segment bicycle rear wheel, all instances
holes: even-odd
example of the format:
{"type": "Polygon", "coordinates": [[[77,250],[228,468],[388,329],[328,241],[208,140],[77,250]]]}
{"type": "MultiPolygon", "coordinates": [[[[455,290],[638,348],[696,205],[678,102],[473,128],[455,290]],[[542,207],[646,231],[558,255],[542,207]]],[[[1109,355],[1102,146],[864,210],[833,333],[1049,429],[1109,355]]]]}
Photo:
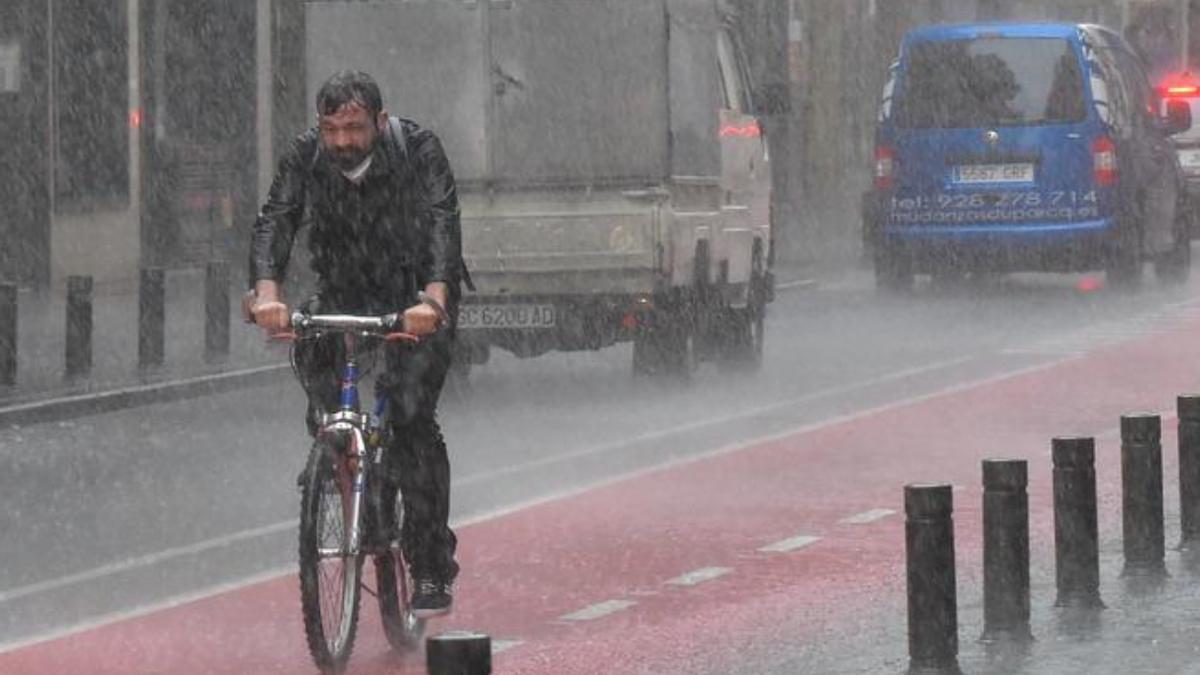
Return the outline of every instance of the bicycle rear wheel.
{"type": "Polygon", "coordinates": [[[340,672],[347,664],[354,643],[360,599],[360,576],[364,557],[362,553],[348,554],[350,525],[350,501],[353,497],[351,481],[340,452],[325,442],[316,441],[310,454],[302,496],[299,541],[300,580],[303,617],[308,646],[315,663],[323,672],[340,672]]]}
{"type": "MultiPolygon", "coordinates": [[[[411,607],[412,580],[405,562],[402,546],[393,545],[389,551],[375,556],[374,560],[377,582],[377,597],[386,638],[394,651],[408,651],[418,648],[424,634],[425,620],[416,617],[411,607]]],[[[398,491],[395,500],[395,524],[403,523],[403,501],[398,491]]]]}

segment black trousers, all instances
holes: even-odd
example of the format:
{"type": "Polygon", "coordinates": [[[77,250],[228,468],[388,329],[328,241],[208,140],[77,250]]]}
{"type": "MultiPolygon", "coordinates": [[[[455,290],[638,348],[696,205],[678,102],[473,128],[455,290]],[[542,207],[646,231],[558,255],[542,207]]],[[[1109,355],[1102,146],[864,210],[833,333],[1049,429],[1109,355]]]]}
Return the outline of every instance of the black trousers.
{"type": "MultiPolygon", "coordinates": [[[[448,523],[450,503],[450,471],[447,448],[436,418],[437,403],[450,365],[453,327],[425,338],[417,345],[387,344],[379,348],[383,354],[376,353],[376,368],[383,367],[376,382],[376,396],[386,393],[388,400],[384,420],[384,504],[393,504],[396,487],[402,491],[404,509],[403,543],[414,578],[430,578],[447,583],[453,581],[459,569],[454,557],[457,540],[448,523]]],[[[306,418],[311,433],[316,433],[316,411],[334,411],[338,408],[340,370],[343,362],[341,336],[332,335],[296,344],[295,361],[310,398],[306,418]]],[[[321,311],[334,311],[323,306],[321,311]]]]}

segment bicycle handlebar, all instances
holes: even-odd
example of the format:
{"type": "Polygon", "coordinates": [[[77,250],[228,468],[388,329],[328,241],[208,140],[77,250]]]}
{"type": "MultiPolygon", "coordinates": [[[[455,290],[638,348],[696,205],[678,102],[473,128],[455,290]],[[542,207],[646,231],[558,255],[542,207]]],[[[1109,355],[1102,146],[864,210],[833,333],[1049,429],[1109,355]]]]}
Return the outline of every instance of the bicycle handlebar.
{"type": "Polygon", "coordinates": [[[398,313],[391,313],[380,316],[367,316],[336,314],[308,314],[297,311],[292,314],[291,321],[292,326],[297,330],[314,329],[332,329],[351,330],[385,334],[403,325],[403,316],[398,313]]]}

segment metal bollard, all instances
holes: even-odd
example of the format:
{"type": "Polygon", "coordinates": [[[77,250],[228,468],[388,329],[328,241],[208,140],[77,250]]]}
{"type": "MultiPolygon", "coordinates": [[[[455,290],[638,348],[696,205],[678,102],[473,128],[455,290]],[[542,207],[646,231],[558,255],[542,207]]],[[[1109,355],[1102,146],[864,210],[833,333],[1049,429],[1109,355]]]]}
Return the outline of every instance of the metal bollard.
{"type": "Polygon", "coordinates": [[[491,661],[491,643],[489,635],[467,631],[453,631],[426,638],[426,662],[428,675],[488,675],[492,672],[491,661]]]}
{"type": "Polygon", "coordinates": [[[1177,396],[1180,509],[1181,509],[1181,548],[1193,548],[1200,540],[1200,395],[1195,394],[1177,396]]]}
{"type": "Polygon", "coordinates": [[[227,261],[210,261],[206,267],[205,298],[205,359],[219,359],[229,353],[230,340],[229,265],[227,261]]]}
{"type": "Polygon", "coordinates": [[[1030,586],[1027,478],[1027,462],[1023,460],[983,460],[982,467],[984,493],[983,497],[984,593],[984,629],[981,640],[987,642],[1005,640],[1031,640],[1030,621],[1030,586]]]}
{"type": "Polygon", "coordinates": [[[17,285],[10,283],[0,283],[0,386],[11,386],[16,384],[17,360],[17,334],[18,324],[17,285]]]}
{"type": "Polygon", "coordinates": [[[144,368],[163,365],[164,357],[165,292],[164,287],[164,272],[162,268],[147,267],[140,270],[139,283],[138,357],[139,366],[144,368]]]}
{"type": "Polygon", "coordinates": [[[1123,498],[1123,537],[1125,560],[1123,575],[1157,577],[1166,575],[1163,503],[1163,478],[1161,442],[1161,420],[1157,414],[1134,414],[1121,416],[1121,455],[1123,498]]]}
{"type": "Polygon", "coordinates": [[[933,485],[905,485],[908,622],[910,673],[957,673],[958,647],[956,580],[952,511],[952,487],[947,484],[933,485]]]}
{"type": "Polygon", "coordinates": [[[93,322],[92,299],[93,281],[91,276],[69,276],[67,282],[65,374],[69,378],[85,376],[90,372],[92,364],[92,342],[93,322]]]}
{"type": "Polygon", "coordinates": [[[1094,439],[1089,437],[1060,437],[1052,439],[1057,598],[1055,604],[1060,607],[1087,608],[1104,608],[1099,591],[1098,521],[1097,512],[1096,481],[1094,465],[1094,439]]]}

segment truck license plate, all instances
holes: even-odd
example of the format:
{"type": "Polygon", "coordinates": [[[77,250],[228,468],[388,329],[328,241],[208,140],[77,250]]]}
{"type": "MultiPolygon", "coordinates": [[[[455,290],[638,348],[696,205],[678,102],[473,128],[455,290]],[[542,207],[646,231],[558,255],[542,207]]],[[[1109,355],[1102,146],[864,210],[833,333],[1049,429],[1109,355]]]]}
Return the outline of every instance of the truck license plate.
{"type": "Polygon", "coordinates": [[[553,304],[465,304],[460,307],[458,327],[465,329],[512,329],[553,328],[556,323],[556,311],[553,304]]]}
{"type": "Polygon", "coordinates": [[[1029,183],[1034,181],[1034,165],[1030,163],[1014,163],[1006,164],[959,165],[954,168],[954,182],[962,184],[989,183],[1029,183]]]}
{"type": "Polygon", "coordinates": [[[1200,169],[1200,150],[1179,150],[1179,157],[1181,165],[1184,169],[1189,169],[1193,170],[1200,169]]]}

